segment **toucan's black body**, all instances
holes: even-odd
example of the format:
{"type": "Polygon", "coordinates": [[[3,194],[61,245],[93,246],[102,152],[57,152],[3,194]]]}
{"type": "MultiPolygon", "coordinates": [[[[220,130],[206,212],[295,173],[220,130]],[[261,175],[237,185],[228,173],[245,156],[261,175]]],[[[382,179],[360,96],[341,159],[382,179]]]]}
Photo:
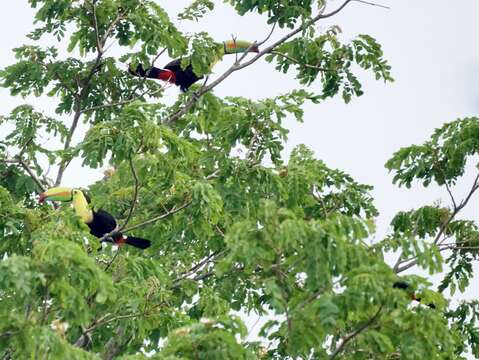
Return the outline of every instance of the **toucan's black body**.
{"type": "Polygon", "coordinates": [[[177,59],[172,61],[165,66],[165,69],[169,70],[175,73],[175,84],[180,87],[180,91],[186,92],[190,86],[199,80],[203,78],[203,76],[197,76],[193,71],[191,63],[184,69],[181,68],[181,59],[177,59]]]}
{"type": "MultiPolygon", "coordinates": [[[[117,223],[115,219],[112,215],[105,211],[101,209],[97,211],[93,211],[93,221],[87,224],[90,229],[90,233],[96,237],[101,238],[105,235],[113,231],[117,228],[117,223]]],[[[146,249],[151,245],[151,241],[141,238],[127,236],[127,237],[120,233],[117,233],[113,239],[113,241],[110,239],[105,239],[105,241],[112,242],[116,244],[120,244],[125,243],[141,249],[146,249]]]]}
{"type": "Polygon", "coordinates": [[[146,78],[153,79],[158,79],[171,82],[180,87],[180,91],[186,92],[190,86],[199,80],[203,78],[203,76],[198,76],[193,73],[192,65],[189,65],[184,69],[181,68],[181,59],[176,59],[165,65],[164,69],[162,69],[155,67],[150,67],[146,71],[140,63],[135,70],[129,69],[129,72],[133,75],[146,78]],[[172,73],[165,71],[166,70],[172,71],[172,73]]]}
{"type": "Polygon", "coordinates": [[[93,220],[91,223],[87,224],[90,229],[90,233],[96,237],[101,238],[102,236],[115,230],[117,223],[113,216],[107,212],[103,210],[99,210],[97,211],[93,211],[93,220]]]}

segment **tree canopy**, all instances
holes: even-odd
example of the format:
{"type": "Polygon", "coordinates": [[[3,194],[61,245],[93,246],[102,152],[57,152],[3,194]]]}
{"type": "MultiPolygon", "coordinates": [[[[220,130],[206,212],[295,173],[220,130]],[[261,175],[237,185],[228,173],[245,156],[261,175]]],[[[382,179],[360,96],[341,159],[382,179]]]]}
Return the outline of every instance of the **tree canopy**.
{"type": "Polygon", "coordinates": [[[469,287],[479,244],[479,230],[475,221],[457,217],[479,188],[478,174],[464,199],[455,198],[450,188],[466,174],[479,151],[479,119],[474,117],[453,121],[436,130],[424,144],[399,149],[386,164],[396,185],[409,187],[415,182],[440,185],[450,200],[449,205],[427,204],[420,208],[399,212],[391,221],[391,234],[377,240],[374,223],[378,215],[369,185],[359,183],[346,173],[328,166],[301,144],[286,159],[282,152],[288,136],[285,121],[303,121],[303,106],[307,101],[320,106],[326,98],[341,97],[346,103],[364,93],[357,74],[364,72],[383,82],[393,81],[391,70],[376,39],[366,33],[344,43],[338,25],[319,32],[317,25],[355,3],[372,5],[360,0],[225,1],[241,15],[263,14],[272,31],[253,41],[259,52],[238,54],[224,73],[210,76],[212,62],[220,56],[222,44],[205,32],[185,33],[173,19],[201,22],[204,15],[216,11],[213,0],[195,0],[179,14],[167,13],[157,2],[149,0],[28,0],[36,12],[29,43],[14,49],[16,62],[0,71],[0,84],[14,96],[52,97],[57,105],[48,115],[25,102],[0,118],[0,126],[5,129],[0,138],[0,326],[0,355],[5,359],[465,359],[468,353],[479,357],[478,301],[468,301],[453,307],[447,298],[469,287]],[[97,168],[110,164],[114,169],[86,189],[94,207],[114,214],[124,233],[152,239],[152,246],[145,250],[100,244],[68,204],[39,205],[37,195],[49,187],[61,185],[73,159],[80,159],[84,167],[97,168]],[[218,97],[212,90],[235,73],[260,61],[267,61],[275,69],[297,79],[298,89],[278,96],[257,100],[244,97],[218,97]],[[150,67],[167,56],[205,77],[170,104],[164,98],[166,83],[129,75],[128,65],[150,67]],[[273,315],[251,341],[243,314],[273,315]],[[413,266],[443,277],[437,290],[425,276],[401,274],[413,266]],[[72,140],[81,121],[89,127],[80,143],[72,140]],[[397,263],[386,263],[385,254],[397,253],[397,263]],[[392,285],[399,281],[408,283],[407,290],[392,285]],[[55,176],[47,175],[49,166],[56,170],[55,176]],[[68,57],[57,49],[65,45],[68,57]],[[112,47],[122,56],[110,56],[112,47]],[[308,85],[321,84],[315,92],[308,85]],[[35,45],[39,39],[50,46],[35,45]],[[46,135],[55,141],[43,141],[46,135]]]}

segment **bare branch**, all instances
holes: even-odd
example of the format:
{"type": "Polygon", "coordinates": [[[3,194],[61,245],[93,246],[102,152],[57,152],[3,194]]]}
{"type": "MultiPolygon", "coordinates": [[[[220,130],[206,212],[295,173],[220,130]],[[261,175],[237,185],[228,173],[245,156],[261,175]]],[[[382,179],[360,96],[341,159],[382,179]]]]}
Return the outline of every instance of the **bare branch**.
{"type": "Polygon", "coordinates": [[[120,21],[124,19],[125,19],[124,14],[120,13],[119,12],[116,18],[115,18],[109,26],[101,40],[102,48],[106,43],[114,28],[117,24],[120,21]]]}
{"type": "Polygon", "coordinates": [[[174,282],[180,281],[187,278],[187,277],[191,275],[208,263],[216,261],[218,257],[219,257],[224,254],[227,250],[217,250],[206,257],[193,266],[188,270],[182,273],[180,273],[180,277],[174,282]]]}
{"type": "Polygon", "coordinates": [[[267,42],[271,37],[276,27],[277,23],[278,22],[275,22],[272,27],[269,34],[267,35],[265,39],[264,39],[258,43],[257,42],[256,46],[260,46],[267,42]]]}
{"type": "Polygon", "coordinates": [[[182,210],[187,207],[191,204],[191,201],[189,201],[185,203],[168,211],[168,212],[158,216],[152,218],[141,223],[135,225],[123,230],[122,232],[128,232],[145,226],[166,218],[182,210]]]}
{"type": "Polygon", "coordinates": [[[450,197],[453,204],[454,211],[455,210],[457,209],[457,205],[454,197],[449,185],[446,180],[445,185],[446,189],[450,197]]]}
{"type": "Polygon", "coordinates": [[[332,360],[336,358],[343,350],[347,344],[365,330],[375,322],[378,318],[382,310],[383,306],[381,305],[375,314],[368,320],[362,325],[352,332],[344,337],[339,345],[331,355],[330,354],[329,360],[332,360]]]}
{"type": "Polygon", "coordinates": [[[113,360],[120,351],[123,346],[131,340],[131,336],[125,337],[126,330],[124,326],[120,326],[115,330],[115,335],[111,337],[108,341],[105,346],[105,351],[102,357],[105,360],[113,360]]]}
{"type": "Polygon", "coordinates": [[[104,270],[106,273],[111,266],[114,261],[115,261],[119,254],[121,250],[121,247],[119,247],[116,252],[114,256],[112,258],[108,263],[105,268],[104,270]]]}
{"type": "Polygon", "coordinates": [[[16,164],[14,163],[18,164],[25,170],[41,191],[42,193],[46,190],[44,185],[40,179],[36,176],[34,172],[26,162],[21,157],[17,156],[13,159],[5,159],[4,161],[7,163],[16,164]]]}
{"type": "Polygon", "coordinates": [[[139,181],[134,165],[132,159],[131,154],[129,158],[129,163],[132,175],[134,179],[134,194],[129,211],[129,212],[126,219],[124,223],[119,229],[118,231],[121,232],[128,224],[131,219],[132,216],[137,202],[138,201],[139,181]]]}
{"type": "MultiPolygon", "coordinates": [[[[154,217],[143,222],[132,226],[121,231],[123,233],[129,232],[156,222],[166,218],[182,210],[190,205],[192,201],[188,201],[178,207],[175,207],[158,216],[154,217]]],[[[106,241],[107,239],[112,237],[120,231],[116,229],[111,232],[104,235],[98,240],[101,242],[106,241]]]]}
{"type": "Polygon", "coordinates": [[[94,0],[91,5],[92,5],[93,19],[93,23],[94,31],[96,39],[96,44],[98,53],[103,53],[103,49],[102,44],[100,40],[98,25],[96,11],[96,4],[94,0]]]}
{"type": "Polygon", "coordinates": [[[374,3],[368,1],[360,0],[353,0],[353,1],[365,4],[372,6],[375,6],[380,7],[386,9],[390,9],[390,7],[380,4],[374,3]]]}

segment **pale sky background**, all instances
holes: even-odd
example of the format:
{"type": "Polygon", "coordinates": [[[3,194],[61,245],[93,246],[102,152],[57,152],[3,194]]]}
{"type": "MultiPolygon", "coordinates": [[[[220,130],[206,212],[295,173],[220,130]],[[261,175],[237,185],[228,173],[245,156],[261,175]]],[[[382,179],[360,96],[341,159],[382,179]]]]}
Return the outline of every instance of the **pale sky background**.
{"type": "MultiPolygon", "coordinates": [[[[335,23],[343,29],[343,40],[348,40],[363,32],[375,37],[382,46],[386,57],[392,66],[392,74],[396,81],[390,85],[375,81],[370,73],[363,73],[361,77],[365,94],[346,105],[338,98],[319,105],[306,105],[305,123],[299,124],[291,120],[287,127],[291,130],[285,156],[298,144],[304,143],[331,167],[347,171],[358,181],[374,186],[373,196],[381,214],[378,220],[378,239],[387,231],[389,222],[397,211],[415,208],[441,200],[448,205],[447,193],[433,187],[426,189],[416,185],[411,189],[399,189],[392,184],[392,176],[383,165],[399,147],[425,142],[436,128],[459,117],[479,116],[479,98],[477,87],[479,80],[479,2],[475,0],[452,1],[448,0],[377,0],[382,4],[390,6],[390,10],[353,2],[337,16],[317,25],[318,29],[324,29],[335,23]]],[[[297,86],[292,73],[286,75],[279,73],[261,59],[253,65],[233,75],[214,90],[218,96],[230,95],[263,98],[285,93],[297,86]]],[[[183,31],[207,31],[218,41],[228,39],[233,35],[246,40],[261,40],[270,31],[263,17],[256,15],[238,16],[232,8],[217,1],[216,12],[199,23],[189,22],[176,22],[183,31]]],[[[25,0],[14,0],[5,5],[0,15],[1,52],[0,69],[14,62],[11,49],[29,41],[23,36],[32,29],[32,11],[25,0]]],[[[104,176],[101,171],[81,168],[78,162],[65,175],[65,185],[85,186],[104,176]]],[[[0,114],[5,114],[15,106],[23,102],[22,98],[12,98],[5,89],[0,89],[1,108],[0,114]]],[[[157,2],[168,10],[177,12],[190,2],[183,0],[165,0],[157,2]]],[[[479,200],[477,194],[463,214],[476,221],[479,200]]],[[[48,112],[52,100],[38,99],[26,99],[48,112]]],[[[468,190],[471,180],[455,187],[458,198],[468,190]]],[[[474,281],[462,298],[478,297],[474,281]]],[[[226,59],[213,69],[218,76],[231,63],[226,59]]],[[[168,97],[175,98],[179,91],[175,86],[168,90],[168,97]]],[[[165,55],[156,62],[159,66],[170,61],[165,55]]],[[[330,9],[336,8],[343,2],[336,0],[330,2],[330,9]]],[[[319,83],[312,86],[312,90],[321,88],[319,83]]],[[[281,36],[278,30],[272,38],[281,36]]]]}

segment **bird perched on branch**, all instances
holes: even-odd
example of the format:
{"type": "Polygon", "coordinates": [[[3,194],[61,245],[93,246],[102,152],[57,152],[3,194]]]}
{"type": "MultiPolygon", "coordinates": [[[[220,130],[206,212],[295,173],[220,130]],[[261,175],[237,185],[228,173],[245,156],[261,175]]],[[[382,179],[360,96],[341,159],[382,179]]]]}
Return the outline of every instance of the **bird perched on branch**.
{"type": "Polygon", "coordinates": [[[117,228],[117,222],[113,216],[104,210],[92,210],[89,204],[90,202],[89,198],[79,189],[73,189],[66,187],[55,187],[49,189],[41,194],[39,199],[40,203],[47,201],[52,201],[71,202],[76,213],[90,229],[90,233],[103,241],[111,242],[118,245],[125,244],[131,245],[140,249],[145,249],[152,245],[150,241],[142,238],[126,236],[119,232],[114,233],[117,228]],[[103,239],[104,235],[113,233],[111,237],[107,237],[103,239]]]}
{"type": "MultiPolygon", "coordinates": [[[[166,66],[162,69],[153,66],[145,70],[140,63],[135,69],[132,69],[130,64],[129,71],[132,75],[153,79],[157,79],[171,83],[179,86],[181,91],[185,92],[194,83],[203,78],[203,76],[197,76],[194,72],[191,64],[182,70],[181,65],[181,59],[176,59],[165,65],[166,66]]],[[[223,54],[231,54],[249,52],[259,53],[259,47],[247,41],[235,40],[228,40],[223,43],[223,54]]],[[[210,66],[211,69],[214,65],[221,58],[217,58],[210,66]]]]}
{"type": "MultiPolygon", "coordinates": [[[[410,285],[406,282],[402,281],[398,281],[393,284],[393,288],[395,288],[405,290],[410,290],[410,285]]],[[[414,300],[418,302],[421,302],[421,298],[418,298],[414,292],[411,292],[409,293],[411,300],[414,300]]],[[[434,304],[430,303],[426,305],[434,310],[436,307],[434,304]]]]}

